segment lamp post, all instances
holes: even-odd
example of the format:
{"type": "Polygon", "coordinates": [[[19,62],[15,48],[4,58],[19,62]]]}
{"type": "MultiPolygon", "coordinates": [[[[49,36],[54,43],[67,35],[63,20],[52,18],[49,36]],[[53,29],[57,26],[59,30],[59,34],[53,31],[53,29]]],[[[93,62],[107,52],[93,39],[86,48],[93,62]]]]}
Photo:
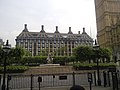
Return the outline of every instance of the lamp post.
{"type": "MultiPolygon", "coordinates": [[[[97,80],[98,86],[101,86],[101,82],[99,69],[99,58],[96,58],[97,62],[97,75],[98,79],[97,80]]],[[[99,45],[97,43],[95,39],[95,44],[93,48],[95,49],[96,52],[99,48],[99,45]]],[[[96,53],[98,53],[97,51],[96,53]]]]}
{"type": "Polygon", "coordinates": [[[3,63],[4,66],[3,77],[2,90],[6,90],[6,84],[5,86],[6,79],[5,81],[6,77],[6,65],[7,55],[10,49],[10,44],[9,46],[8,39],[5,45],[3,45],[3,51],[5,55],[4,64],[3,63]]]}

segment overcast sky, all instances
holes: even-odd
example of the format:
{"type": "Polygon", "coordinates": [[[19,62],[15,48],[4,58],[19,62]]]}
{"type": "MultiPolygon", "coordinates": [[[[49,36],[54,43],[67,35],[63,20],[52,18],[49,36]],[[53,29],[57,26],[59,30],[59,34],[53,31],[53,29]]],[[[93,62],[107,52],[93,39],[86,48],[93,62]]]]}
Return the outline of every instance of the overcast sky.
{"type": "Polygon", "coordinates": [[[0,0],[0,39],[1,37],[4,41],[4,42],[8,39],[12,45],[13,47],[15,44],[15,38],[21,33],[24,28],[24,24],[27,24],[29,31],[34,32],[39,32],[41,29],[41,25],[44,25],[46,33],[47,32],[51,32],[52,34],[55,30],[55,26],[58,26],[59,32],[63,33],[67,33],[70,26],[73,33],[78,33],[78,31],[81,31],[82,34],[82,28],[84,27],[86,28],[86,32],[94,39],[96,38],[96,22],[95,13],[94,0],[0,0]]]}

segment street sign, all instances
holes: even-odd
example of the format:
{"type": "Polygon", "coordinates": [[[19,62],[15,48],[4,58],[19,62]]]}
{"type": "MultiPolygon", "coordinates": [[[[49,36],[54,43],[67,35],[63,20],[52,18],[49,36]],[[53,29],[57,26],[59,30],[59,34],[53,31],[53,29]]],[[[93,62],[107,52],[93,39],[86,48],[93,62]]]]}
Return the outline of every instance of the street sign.
{"type": "Polygon", "coordinates": [[[42,82],[42,77],[39,76],[38,78],[38,82],[42,82]]]}
{"type": "Polygon", "coordinates": [[[92,77],[92,73],[88,73],[88,82],[92,82],[91,83],[93,82],[92,77]]]}

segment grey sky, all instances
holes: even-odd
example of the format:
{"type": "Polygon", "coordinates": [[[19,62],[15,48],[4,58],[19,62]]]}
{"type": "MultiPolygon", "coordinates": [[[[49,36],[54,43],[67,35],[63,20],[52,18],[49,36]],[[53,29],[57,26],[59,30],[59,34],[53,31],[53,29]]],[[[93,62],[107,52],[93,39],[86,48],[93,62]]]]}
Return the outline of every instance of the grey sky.
{"type": "Polygon", "coordinates": [[[55,26],[58,26],[59,30],[59,32],[63,33],[67,33],[68,31],[68,27],[71,27],[73,33],[78,33],[78,31],[81,31],[82,33],[82,28],[85,27],[88,34],[92,36],[92,38],[96,38],[96,22],[95,15],[94,0],[0,0],[0,38],[1,38],[5,41],[8,39],[12,45],[13,47],[15,44],[15,40],[16,36],[20,34],[24,28],[24,24],[27,24],[28,26],[29,31],[34,32],[39,32],[41,29],[41,25],[44,25],[45,27],[45,31],[48,32],[54,32],[55,30],[55,26]],[[91,28],[91,32],[90,34],[90,30],[91,28]]]}

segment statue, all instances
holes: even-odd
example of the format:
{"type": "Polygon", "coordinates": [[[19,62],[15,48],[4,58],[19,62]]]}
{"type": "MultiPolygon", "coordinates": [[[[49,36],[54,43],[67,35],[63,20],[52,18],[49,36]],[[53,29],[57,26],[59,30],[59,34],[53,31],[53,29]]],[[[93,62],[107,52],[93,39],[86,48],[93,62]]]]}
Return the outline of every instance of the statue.
{"type": "Polygon", "coordinates": [[[49,64],[53,62],[53,59],[51,53],[49,53],[47,59],[47,63],[49,64]]]}

